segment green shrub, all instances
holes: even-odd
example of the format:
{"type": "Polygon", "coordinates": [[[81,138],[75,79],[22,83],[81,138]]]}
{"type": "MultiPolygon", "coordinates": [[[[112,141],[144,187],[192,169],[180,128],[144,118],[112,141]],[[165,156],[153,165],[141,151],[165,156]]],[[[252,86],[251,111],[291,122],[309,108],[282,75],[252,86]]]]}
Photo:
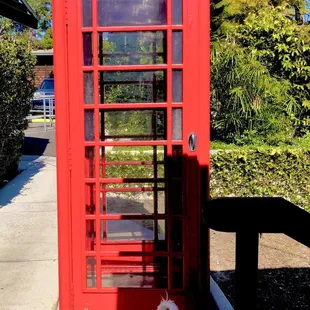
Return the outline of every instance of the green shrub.
{"type": "Polygon", "coordinates": [[[21,148],[23,144],[24,131],[27,127],[26,117],[29,113],[30,103],[34,90],[34,72],[35,58],[31,56],[30,51],[26,42],[16,37],[5,34],[0,34],[0,164],[0,181],[9,175],[15,173],[18,166],[18,162],[21,155],[21,148]]]}
{"type": "Polygon", "coordinates": [[[310,148],[305,146],[281,147],[265,147],[253,148],[249,147],[225,149],[218,149],[212,156],[211,179],[211,197],[240,196],[238,197],[253,196],[280,196],[310,211],[310,148]]]}

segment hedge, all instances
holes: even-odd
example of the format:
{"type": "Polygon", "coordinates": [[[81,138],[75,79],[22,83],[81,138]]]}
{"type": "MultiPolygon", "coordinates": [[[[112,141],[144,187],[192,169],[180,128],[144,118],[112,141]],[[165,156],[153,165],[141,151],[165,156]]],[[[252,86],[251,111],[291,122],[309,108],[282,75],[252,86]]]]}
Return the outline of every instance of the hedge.
{"type": "Polygon", "coordinates": [[[29,113],[30,103],[34,90],[34,72],[35,58],[31,55],[30,50],[26,42],[19,38],[3,33],[0,36],[0,186],[2,180],[9,178],[16,173],[23,143],[24,135],[24,131],[27,127],[26,117],[29,113]]]}
{"type": "MultiPolygon", "coordinates": [[[[212,152],[211,157],[211,197],[238,196],[278,196],[283,197],[296,204],[310,211],[310,148],[302,147],[283,147],[279,148],[265,147],[258,147],[254,148],[246,147],[236,147],[229,150],[225,149],[220,149],[212,152]]],[[[112,165],[107,167],[107,177],[117,177],[121,176],[130,178],[137,177],[144,178],[153,177],[152,166],[126,166],[112,165]]],[[[106,154],[109,161],[134,161],[138,160],[145,161],[152,161],[153,157],[152,153],[144,151],[134,152],[126,152],[124,149],[116,152],[110,152],[106,154]]],[[[158,168],[158,173],[161,178],[164,174],[164,168],[161,164],[158,168]]],[[[127,186],[135,186],[133,183],[127,186]]]]}
{"type": "Polygon", "coordinates": [[[310,211],[310,148],[295,148],[291,147],[281,148],[261,147],[256,149],[244,148],[238,148],[230,150],[218,150],[212,154],[211,183],[211,197],[237,196],[241,197],[248,196],[264,196],[271,197],[280,196],[310,211]]]}

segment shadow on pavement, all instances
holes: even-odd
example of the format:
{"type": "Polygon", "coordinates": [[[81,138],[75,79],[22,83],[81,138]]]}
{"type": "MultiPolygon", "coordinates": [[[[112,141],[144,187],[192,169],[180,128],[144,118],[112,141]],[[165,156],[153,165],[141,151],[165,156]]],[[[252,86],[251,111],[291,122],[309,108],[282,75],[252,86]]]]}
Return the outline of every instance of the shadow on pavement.
{"type": "Polygon", "coordinates": [[[20,163],[19,168],[22,172],[18,175],[2,188],[0,190],[0,210],[11,203],[15,197],[19,195],[26,184],[31,180],[33,176],[37,174],[45,165],[42,161],[36,161],[40,156],[23,156],[20,163]]]}
{"type": "Polygon", "coordinates": [[[46,149],[48,144],[50,143],[48,139],[33,137],[25,137],[24,140],[24,144],[22,149],[22,153],[25,155],[39,155],[37,156],[43,155],[46,149]]]}

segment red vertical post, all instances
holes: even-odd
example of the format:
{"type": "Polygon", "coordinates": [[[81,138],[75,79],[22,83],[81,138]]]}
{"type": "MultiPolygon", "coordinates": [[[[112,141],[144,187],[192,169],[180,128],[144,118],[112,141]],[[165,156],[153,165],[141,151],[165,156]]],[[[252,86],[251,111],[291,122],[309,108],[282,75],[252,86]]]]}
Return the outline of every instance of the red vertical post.
{"type": "MultiPolygon", "coordinates": [[[[199,104],[198,108],[199,112],[199,135],[201,142],[197,145],[198,151],[199,179],[200,208],[205,206],[210,194],[209,190],[210,176],[210,102],[210,20],[210,1],[200,0],[199,23],[199,36],[198,40],[200,45],[198,59],[199,57],[200,68],[198,80],[199,86],[199,104]]],[[[210,275],[210,258],[209,235],[209,231],[201,217],[200,222],[200,234],[201,238],[200,243],[200,265],[199,267],[201,276],[200,280],[201,290],[208,293],[210,289],[209,283],[210,275]]],[[[201,306],[207,306],[208,300],[205,298],[201,300],[201,306]]]]}
{"type": "Polygon", "coordinates": [[[62,0],[53,0],[53,37],[58,39],[54,41],[54,59],[55,93],[56,101],[62,104],[55,104],[57,121],[56,135],[57,147],[57,202],[58,224],[59,278],[59,305],[60,309],[71,309],[72,277],[71,254],[71,229],[70,176],[70,154],[68,146],[70,142],[69,131],[69,114],[68,91],[68,86],[67,39],[67,27],[66,2],[62,0]]]}

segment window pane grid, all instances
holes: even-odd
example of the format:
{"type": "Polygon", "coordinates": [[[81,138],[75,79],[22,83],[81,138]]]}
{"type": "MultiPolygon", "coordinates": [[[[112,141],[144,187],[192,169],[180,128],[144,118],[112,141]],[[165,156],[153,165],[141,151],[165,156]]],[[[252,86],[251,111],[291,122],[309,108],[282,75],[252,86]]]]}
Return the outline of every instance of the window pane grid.
{"type": "MultiPolygon", "coordinates": [[[[87,160],[85,166],[85,184],[90,188],[95,184],[95,190],[86,190],[87,200],[85,217],[87,237],[85,252],[87,275],[86,288],[100,290],[111,287],[122,287],[128,273],[132,279],[126,287],[183,289],[183,252],[182,214],[167,213],[166,206],[171,203],[170,182],[183,183],[182,177],[174,177],[164,170],[162,175],[161,166],[169,165],[168,156],[172,156],[172,147],[178,144],[171,139],[181,140],[180,126],[182,119],[180,115],[182,100],[173,100],[172,69],[182,70],[183,66],[180,54],[176,54],[178,42],[172,40],[172,31],[183,30],[180,10],[175,5],[176,1],[157,0],[151,5],[160,7],[158,14],[153,16],[152,25],[139,18],[137,27],[129,26],[133,19],[129,16],[127,21],[115,18],[116,11],[113,7],[114,2],[107,0],[98,0],[98,21],[93,21],[94,29],[84,22],[82,32],[86,34],[84,50],[84,65],[81,70],[90,75],[84,75],[85,81],[84,104],[90,104],[85,108],[85,156],[87,160]],[[161,110],[164,116],[150,117],[145,128],[122,132],[112,127],[106,132],[108,109],[115,115],[121,111],[135,111],[135,103],[139,107],[137,111],[142,112],[141,105],[166,104],[161,110]],[[141,251],[132,253],[128,252],[128,259],[122,261],[106,256],[102,246],[124,241],[129,244],[134,239],[136,245],[141,240],[155,247],[150,255],[151,259],[141,259],[146,255],[141,251]],[[107,161],[108,152],[104,149],[122,145],[135,146],[139,141],[142,146],[152,147],[151,158],[144,160],[117,160],[107,161]],[[136,37],[150,39],[143,47],[149,46],[141,52],[130,50],[131,46],[121,44],[123,49],[108,51],[103,47],[107,42],[104,32],[115,38],[109,42],[115,42],[120,38],[124,39],[124,31],[131,42],[137,41],[136,37]],[[152,80],[133,80],[117,81],[113,75],[117,65],[118,73],[151,72],[152,80]],[[148,173],[151,177],[147,178],[125,179],[133,176],[120,170],[119,175],[115,169],[130,169],[128,167],[142,171],[141,175],[148,173]],[[110,89],[122,87],[121,85],[128,87],[114,101],[104,98],[110,89]],[[143,92],[132,98],[129,88],[139,87],[143,92]],[[115,204],[115,199],[118,204],[119,199],[127,200],[122,213],[115,204]],[[87,50],[89,33],[94,41],[90,43],[96,52],[93,56],[92,51],[87,50]],[[124,231],[122,236],[118,225],[129,229],[136,227],[138,231],[124,231]],[[159,79],[155,72],[160,70],[164,71],[164,80],[159,79]],[[112,219],[113,212],[126,217],[122,219],[112,219]],[[165,145],[164,158],[157,150],[165,145]],[[181,236],[177,233],[171,234],[171,224],[175,230],[181,231],[181,236]],[[158,125],[162,119],[164,123],[163,131],[158,125]],[[146,202],[140,205],[143,200],[141,194],[146,195],[146,202]],[[99,31],[97,38],[94,38],[93,30],[99,31]],[[145,275],[151,278],[150,282],[145,281],[145,275]],[[137,205],[128,205],[128,199],[137,205]],[[119,272],[119,268],[125,268],[125,273],[119,272]],[[166,248],[161,247],[162,242],[166,243],[166,248]],[[143,219],[145,213],[151,215],[143,219]],[[124,182],[117,183],[121,177],[124,182]],[[105,109],[106,104],[113,106],[105,109]],[[140,184],[136,181],[142,181],[147,183],[140,184]],[[114,26],[123,26],[122,30],[114,26]],[[96,197],[93,204],[93,192],[96,197]],[[141,226],[132,226],[133,222],[141,226]],[[146,229],[139,232],[139,227],[146,229]],[[172,60],[172,44],[174,55],[172,60]],[[128,215],[136,216],[128,219],[128,215]],[[94,183],[88,182],[94,178],[94,183]],[[105,5],[106,11],[101,10],[105,5]],[[137,34],[138,30],[144,34],[137,34]],[[134,211],[141,211],[136,215],[134,211]],[[111,14],[106,14],[109,9],[111,14]],[[175,126],[171,123],[173,119],[175,126]]],[[[126,5],[133,8],[140,0],[129,0],[126,5]]],[[[181,188],[174,185],[173,190],[181,188]]],[[[152,106],[147,108],[151,110],[155,111],[152,106]]],[[[175,211],[179,208],[174,206],[175,211]]]]}

